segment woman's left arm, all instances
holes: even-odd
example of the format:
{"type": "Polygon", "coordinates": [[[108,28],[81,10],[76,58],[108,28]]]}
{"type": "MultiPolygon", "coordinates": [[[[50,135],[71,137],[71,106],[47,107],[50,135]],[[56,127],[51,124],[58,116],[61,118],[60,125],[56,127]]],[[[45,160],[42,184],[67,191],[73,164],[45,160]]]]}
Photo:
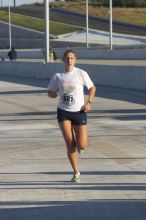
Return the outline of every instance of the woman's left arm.
{"type": "Polygon", "coordinates": [[[83,107],[83,109],[86,113],[87,112],[91,110],[92,99],[93,100],[96,90],[96,88],[94,85],[89,89],[89,93],[88,98],[83,107]]]}

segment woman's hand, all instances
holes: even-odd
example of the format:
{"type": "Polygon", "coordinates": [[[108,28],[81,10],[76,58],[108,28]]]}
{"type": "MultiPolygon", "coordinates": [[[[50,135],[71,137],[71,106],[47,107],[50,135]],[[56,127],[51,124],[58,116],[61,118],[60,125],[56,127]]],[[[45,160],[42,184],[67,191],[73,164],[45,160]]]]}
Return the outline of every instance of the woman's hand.
{"type": "Polygon", "coordinates": [[[83,112],[89,112],[91,109],[91,103],[87,102],[83,105],[82,109],[85,111],[83,112]]]}
{"type": "Polygon", "coordinates": [[[91,106],[94,95],[95,95],[96,87],[93,85],[89,90],[89,94],[88,99],[85,103],[82,108],[85,112],[89,112],[91,110],[91,106]]]}
{"type": "Polygon", "coordinates": [[[59,95],[54,91],[48,91],[48,96],[51,98],[55,98],[59,95]]]}

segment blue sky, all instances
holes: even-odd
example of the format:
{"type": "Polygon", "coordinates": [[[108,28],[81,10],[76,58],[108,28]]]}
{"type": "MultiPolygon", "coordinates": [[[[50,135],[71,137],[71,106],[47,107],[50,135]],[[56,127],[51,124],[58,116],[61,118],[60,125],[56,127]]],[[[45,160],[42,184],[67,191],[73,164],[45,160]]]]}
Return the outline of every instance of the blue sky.
{"type": "MultiPolygon", "coordinates": [[[[29,4],[37,2],[41,2],[42,4],[43,0],[15,0],[16,4],[16,6],[23,4],[29,4]]],[[[12,5],[14,4],[14,0],[0,0],[0,6],[4,5],[2,6],[8,6],[9,1],[11,6],[12,5]]],[[[53,0],[49,0],[50,2],[53,0]]]]}

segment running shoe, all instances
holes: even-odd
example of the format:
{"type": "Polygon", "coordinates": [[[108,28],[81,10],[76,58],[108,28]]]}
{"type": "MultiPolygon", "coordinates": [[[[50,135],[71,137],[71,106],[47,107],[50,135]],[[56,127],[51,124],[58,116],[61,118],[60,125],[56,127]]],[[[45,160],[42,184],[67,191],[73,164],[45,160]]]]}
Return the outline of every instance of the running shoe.
{"type": "Polygon", "coordinates": [[[71,182],[80,182],[80,173],[78,172],[79,173],[74,174],[71,180],[71,182]]]}

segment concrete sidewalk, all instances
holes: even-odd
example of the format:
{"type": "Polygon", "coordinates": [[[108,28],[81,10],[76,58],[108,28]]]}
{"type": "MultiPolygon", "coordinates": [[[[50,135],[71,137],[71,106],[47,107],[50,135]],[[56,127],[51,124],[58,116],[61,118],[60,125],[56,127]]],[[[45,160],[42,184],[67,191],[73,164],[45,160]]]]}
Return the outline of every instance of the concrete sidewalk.
{"type": "MultiPolygon", "coordinates": [[[[112,44],[118,46],[122,46],[120,45],[126,46],[130,46],[130,45],[135,47],[136,46],[141,45],[145,46],[146,44],[146,37],[142,36],[141,36],[126,34],[117,33],[113,32],[112,35],[112,44]]],[[[88,32],[88,43],[92,45],[92,44],[103,45],[109,45],[109,32],[105,31],[97,30],[93,29],[89,29],[88,32]]],[[[52,41],[67,42],[76,42],[81,43],[79,42],[86,43],[87,41],[87,31],[86,29],[82,30],[84,29],[75,32],[64,34],[58,36],[58,39],[52,39],[52,41]]]]}
{"type": "Polygon", "coordinates": [[[92,112],[88,114],[89,134],[89,148],[83,155],[79,156],[79,162],[81,174],[81,183],[77,184],[69,182],[72,176],[72,170],[68,161],[64,142],[56,121],[56,104],[57,100],[48,99],[46,89],[48,82],[15,77],[10,77],[0,76],[0,165],[0,220],[56,220],[60,219],[67,220],[146,220],[146,91],[140,91],[124,89],[119,89],[107,87],[97,87],[97,94],[94,100],[92,112]]]}

